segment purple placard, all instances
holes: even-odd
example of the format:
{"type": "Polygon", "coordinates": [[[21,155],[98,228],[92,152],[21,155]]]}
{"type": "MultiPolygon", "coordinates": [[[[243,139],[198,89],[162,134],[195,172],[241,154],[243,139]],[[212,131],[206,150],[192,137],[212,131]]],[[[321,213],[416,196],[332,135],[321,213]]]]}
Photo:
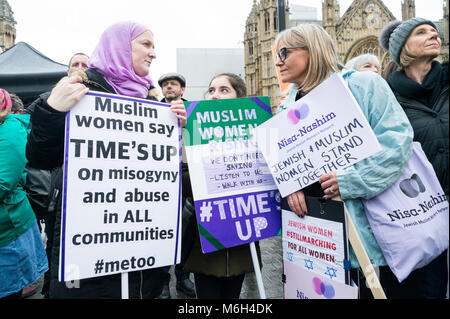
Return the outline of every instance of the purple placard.
{"type": "Polygon", "coordinates": [[[281,199],[278,189],[264,191],[200,200],[195,202],[195,207],[202,248],[203,252],[206,253],[215,251],[257,241],[279,235],[281,228],[281,218],[280,203],[281,199]]]}

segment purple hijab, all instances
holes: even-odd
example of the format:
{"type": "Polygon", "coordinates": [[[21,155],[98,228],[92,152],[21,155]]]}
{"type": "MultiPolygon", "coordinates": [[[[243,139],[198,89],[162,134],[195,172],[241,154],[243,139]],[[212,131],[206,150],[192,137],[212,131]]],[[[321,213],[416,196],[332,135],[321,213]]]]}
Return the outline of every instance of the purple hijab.
{"type": "Polygon", "coordinates": [[[153,83],[149,76],[144,77],[138,76],[135,72],[132,64],[131,41],[146,31],[151,31],[143,25],[132,22],[119,22],[108,27],[103,33],[97,46],[91,56],[89,60],[88,66],[102,74],[106,81],[113,87],[117,94],[134,97],[143,98],[147,97],[149,88],[153,83]]]}

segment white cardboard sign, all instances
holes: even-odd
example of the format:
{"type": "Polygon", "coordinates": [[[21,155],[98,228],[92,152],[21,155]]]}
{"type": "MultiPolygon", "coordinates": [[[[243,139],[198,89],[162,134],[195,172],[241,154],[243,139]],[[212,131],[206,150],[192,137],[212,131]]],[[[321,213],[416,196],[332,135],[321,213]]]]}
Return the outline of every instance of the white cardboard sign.
{"type": "Polygon", "coordinates": [[[180,133],[178,121],[167,105],[146,100],[95,92],[90,92],[67,114],[66,125],[64,174],[59,281],[68,281],[159,267],[179,263],[181,244],[179,239],[181,230],[180,197],[181,182],[180,133]]]}
{"type": "Polygon", "coordinates": [[[380,151],[381,147],[368,122],[355,99],[341,76],[336,73],[287,109],[257,127],[255,137],[281,194],[284,197],[309,185],[319,180],[320,176],[327,173],[348,167],[380,151]]]}

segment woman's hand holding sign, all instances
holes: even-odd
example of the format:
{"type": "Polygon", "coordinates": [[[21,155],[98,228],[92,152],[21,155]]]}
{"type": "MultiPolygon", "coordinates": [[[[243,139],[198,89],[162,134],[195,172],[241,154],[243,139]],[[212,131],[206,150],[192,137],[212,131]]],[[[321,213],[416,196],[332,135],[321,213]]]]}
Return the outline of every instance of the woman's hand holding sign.
{"type": "MultiPolygon", "coordinates": [[[[322,197],[325,199],[330,199],[340,195],[340,193],[336,175],[336,171],[330,173],[322,175],[319,179],[321,186],[324,191],[325,195],[322,197]]],[[[294,212],[300,217],[304,217],[307,213],[307,207],[304,193],[300,190],[291,194],[287,196],[288,203],[290,208],[294,212]]]]}
{"type": "Polygon", "coordinates": [[[186,116],[186,110],[183,101],[179,100],[171,103],[171,107],[170,108],[180,122],[180,127],[184,127],[185,126],[187,121],[186,116]]]}
{"type": "Polygon", "coordinates": [[[63,112],[67,112],[80,101],[80,99],[86,95],[89,90],[83,83],[82,77],[76,75],[69,77],[65,77],[60,80],[53,89],[48,99],[47,100],[47,104],[57,111],[63,112]]]}
{"type": "Polygon", "coordinates": [[[288,198],[288,203],[292,211],[300,217],[304,217],[305,214],[307,214],[307,207],[304,193],[301,190],[288,195],[287,200],[288,198]]]}
{"type": "Polygon", "coordinates": [[[322,197],[325,199],[330,199],[340,195],[339,188],[336,175],[336,171],[333,171],[333,172],[322,175],[319,179],[321,186],[324,191],[325,195],[322,197]]]}

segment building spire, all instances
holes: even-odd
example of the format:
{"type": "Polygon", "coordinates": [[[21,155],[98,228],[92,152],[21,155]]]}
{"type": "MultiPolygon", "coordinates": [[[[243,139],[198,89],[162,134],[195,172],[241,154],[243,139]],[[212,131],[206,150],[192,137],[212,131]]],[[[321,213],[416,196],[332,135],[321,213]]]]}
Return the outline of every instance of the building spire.
{"type": "Polygon", "coordinates": [[[335,36],[336,30],[335,26],[340,17],[340,10],[339,1],[337,0],[323,0],[322,5],[322,25],[325,30],[334,38],[335,36]]]}
{"type": "Polygon", "coordinates": [[[0,0],[0,19],[3,20],[9,20],[15,23],[16,23],[13,16],[13,12],[9,4],[6,0],[0,0]]]}
{"type": "Polygon", "coordinates": [[[415,13],[415,0],[402,0],[402,20],[405,21],[410,19],[416,16],[415,13]]]}
{"type": "Polygon", "coordinates": [[[9,48],[15,44],[16,33],[15,26],[16,22],[13,16],[13,12],[9,4],[6,0],[0,0],[0,49],[3,51],[9,48]]]}
{"type": "Polygon", "coordinates": [[[339,20],[340,16],[340,9],[339,2],[336,0],[324,0],[322,4],[322,8],[323,24],[324,28],[326,25],[327,27],[333,25],[339,20]]]}

